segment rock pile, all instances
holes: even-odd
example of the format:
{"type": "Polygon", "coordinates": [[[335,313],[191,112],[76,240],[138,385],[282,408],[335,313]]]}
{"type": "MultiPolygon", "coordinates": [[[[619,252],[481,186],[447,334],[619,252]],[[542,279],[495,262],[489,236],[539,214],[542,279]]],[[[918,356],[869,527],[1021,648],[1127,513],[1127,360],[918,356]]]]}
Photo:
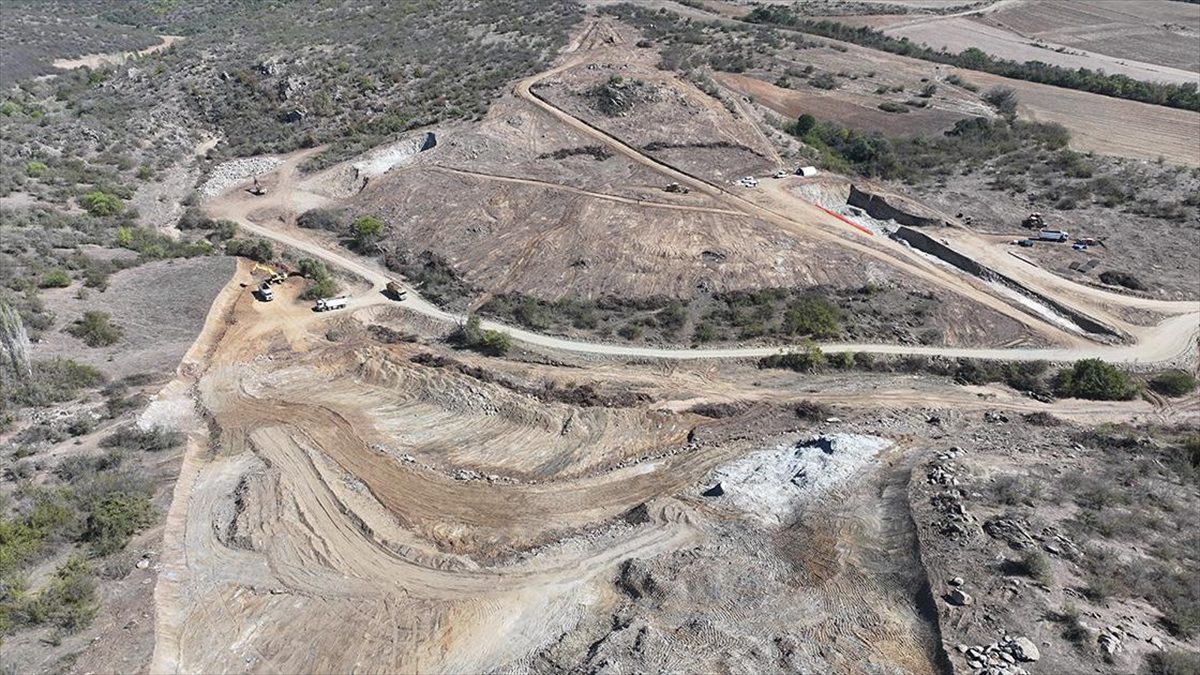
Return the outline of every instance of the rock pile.
{"type": "Polygon", "coordinates": [[[929,484],[943,486],[947,488],[935,493],[930,499],[932,506],[939,517],[936,523],[939,533],[950,539],[964,541],[973,537],[977,531],[976,519],[966,508],[963,502],[965,495],[964,491],[958,487],[959,483],[958,474],[960,469],[954,460],[964,451],[958,447],[952,447],[947,451],[938,453],[935,458],[926,466],[926,479],[929,484]]]}
{"type": "Polygon", "coordinates": [[[231,187],[252,177],[264,174],[272,170],[281,163],[280,159],[273,157],[252,157],[238,159],[222,163],[213,168],[208,178],[199,190],[204,196],[214,196],[222,193],[231,187]]]}
{"type": "Polygon", "coordinates": [[[1024,637],[1006,637],[999,642],[986,645],[970,646],[963,644],[957,645],[957,650],[966,660],[967,666],[980,675],[1028,675],[1028,670],[1016,664],[1020,662],[1032,662],[1040,659],[1040,654],[1035,644],[1029,639],[1024,637]]]}

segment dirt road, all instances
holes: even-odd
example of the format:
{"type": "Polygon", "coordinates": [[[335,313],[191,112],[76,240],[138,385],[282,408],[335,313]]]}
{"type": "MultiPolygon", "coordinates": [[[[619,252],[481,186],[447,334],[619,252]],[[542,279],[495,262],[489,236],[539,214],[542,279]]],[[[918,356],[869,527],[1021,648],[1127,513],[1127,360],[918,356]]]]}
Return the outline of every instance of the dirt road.
{"type": "MultiPolygon", "coordinates": [[[[1030,283],[1033,287],[1085,313],[1097,313],[1134,337],[1133,344],[1103,345],[1092,343],[1019,309],[959,276],[897,246],[882,250],[811,203],[765,192],[753,201],[665,165],[552,106],[529,91],[537,81],[576,64],[579,59],[568,59],[563,65],[518,83],[515,91],[532,104],[627,157],[731,206],[729,210],[744,213],[830,240],[905,270],[937,286],[966,296],[1055,337],[1062,346],[1049,348],[960,348],[844,343],[822,344],[825,352],[861,351],[870,353],[931,355],[1008,360],[1067,361],[1086,357],[1143,366],[1189,363],[1195,361],[1197,338],[1200,331],[1200,302],[1166,302],[1118,295],[1069,282],[1049,273],[1036,271],[1006,256],[987,256],[987,262],[1030,283]],[[1120,305],[1154,310],[1171,316],[1155,327],[1132,326],[1100,308],[1120,305]],[[801,212],[803,219],[783,214],[801,212]]],[[[250,232],[294,248],[367,281],[372,289],[352,299],[351,309],[388,302],[380,292],[391,278],[378,264],[360,258],[342,249],[334,250],[301,231],[260,224],[253,220],[255,212],[320,205],[328,200],[306,189],[296,176],[296,166],[318,149],[305,151],[289,157],[270,178],[271,189],[266,197],[257,198],[237,187],[205,204],[212,216],[233,220],[250,232]]],[[[514,339],[532,346],[566,352],[625,358],[672,359],[751,359],[786,351],[788,346],[706,348],[702,349],[664,348],[577,341],[538,333],[488,320],[483,327],[508,332],[514,339]]],[[[433,306],[412,289],[402,308],[445,323],[462,323],[466,317],[433,306]]]]}

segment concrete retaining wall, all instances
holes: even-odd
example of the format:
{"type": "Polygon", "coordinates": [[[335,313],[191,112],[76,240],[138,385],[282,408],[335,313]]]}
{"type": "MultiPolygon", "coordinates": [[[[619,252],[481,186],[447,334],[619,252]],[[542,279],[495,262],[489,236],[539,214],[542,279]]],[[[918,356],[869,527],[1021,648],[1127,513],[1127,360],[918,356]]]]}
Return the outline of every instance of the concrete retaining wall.
{"type": "Polygon", "coordinates": [[[905,242],[916,249],[938,258],[965,272],[988,281],[998,282],[1023,294],[1050,308],[1055,312],[1069,320],[1086,333],[1110,339],[1121,339],[1125,337],[1121,332],[1092,318],[1028,288],[1010,277],[982,265],[973,259],[954,250],[922,232],[901,225],[891,236],[895,239],[905,242]]]}
{"type": "Polygon", "coordinates": [[[919,227],[942,226],[947,223],[938,219],[923,217],[903,211],[891,205],[882,197],[861,190],[851,184],[850,195],[847,201],[849,205],[863,209],[868,215],[878,220],[893,220],[902,225],[919,227]]]}

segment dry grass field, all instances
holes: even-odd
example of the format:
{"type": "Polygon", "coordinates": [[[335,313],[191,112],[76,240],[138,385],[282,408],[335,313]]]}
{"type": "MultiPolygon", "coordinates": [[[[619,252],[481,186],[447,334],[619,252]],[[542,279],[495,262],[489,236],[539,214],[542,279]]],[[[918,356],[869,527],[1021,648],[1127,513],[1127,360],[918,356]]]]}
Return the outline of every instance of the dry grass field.
{"type": "Polygon", "coordinates": [[[1006,4],[994,12],[982,14],[979,20],[1023,36],[1119,58],[1194,72],[1200,71],[1200,11],[1194,4],[1167,0],[1038,0],[1006,4]]]}
{"type": "MultiPolygon", "coordinates": [[[[953,17],[903,21],[892,24],[883,30],[887,35],[957,52],[974,46],[996,57],[1020,62],[1039,61],[1072,69],[1085,68],[1123,75],[1140,80],[1182,84],[1196,82],[1200,75],[1196,72],[1197,62],[1186,62],[1196,56],[1194,42],[1190,52],[1177,45],[1177,51],[1170,51],[1164,45],[1163,52],[1151,55],[1167,63],[1181,63],[1183,67],[1174,67],[1155,62],[1138,61],[1125,54],[1115,55],[1085,50],[1078,46],[1067,47],[1053,41],[1052,36],[1060,34],[1077,37],[1083,34],[1077,27],[1058,23],[1049,17],[1039,17],[1034,23],[1045,26],[1064,25],[1059,31],[1044,28],[1035,34],[1019,33],[1008,28],[1003,11],[981,17],[953,17]]],[[[1150,35],[1140,35],[1133,38],[1157,44],[1179,37],[1178,33],[1164,29],[1150,35]]],[[[1012,12],[1019,12],[1028,7],[1030,13],[1042,13],[1048,9],[1039,3],[1032,3],[1012,12]]],[[[1200,31],[1188,30],[1185,34],[1200,40],[1200,31]]],[[[1086,39],[1076,41],[1095,45],[1086,39]]]]}

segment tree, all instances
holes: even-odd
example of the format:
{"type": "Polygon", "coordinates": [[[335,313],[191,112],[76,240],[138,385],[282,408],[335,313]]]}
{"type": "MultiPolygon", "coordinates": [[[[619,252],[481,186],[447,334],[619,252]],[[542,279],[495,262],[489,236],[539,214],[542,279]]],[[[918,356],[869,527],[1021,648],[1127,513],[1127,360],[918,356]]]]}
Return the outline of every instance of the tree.
{"type": "Polygon", "coordinates": [[[1004,86],[997,86],[988,90],[983,96],[983,100],[1005,116],[1014,116],[1017,110],[1018,100],[1015,90],[1010,87],[1004,86]]]}
{"type": "Polygon", "coordinates": [[[793,130],[794,135],[801,137],[806,135],[816,126],[817,122],[816,118],[813,115],[805,113],[798,117],[793,130]]]}
{"type": "Polygon", "coordinates": [[[1060,396],[1094,400],[1129,400],[1137,394],[1137,388],[1127,373],[1120,369],[1099,359],[1094,358],[1077,361],[1072,367],[1060,371],[1055,382],[1055,393],[1060,396]]]}
{"type": "Polygon", "coordinates": [[[366,249],[377,242],[381,238],[385,224],[379,219],[373,216],[368,216],[364,215],[355,220],[352,226],[352,234],[354,241],[355,247],[361,250],[366,249]]]}
{"type": "Polygon", "coordinates": [[[491,356],[503,356],[510,350],[512,345],[511,336],[504,332],[482,328],[480,318],[474,314],[470,314],[465,323],[460,326],[451,337],[451,340],[466,348],[472,349],[491,356]]]}
{"type": "Polygon", "coordinates": [[[918,95],[924,98],[930,98],[936,94],[937,90],[937,85],[933,83],[927,83],[922,89],[918,95]]]}

